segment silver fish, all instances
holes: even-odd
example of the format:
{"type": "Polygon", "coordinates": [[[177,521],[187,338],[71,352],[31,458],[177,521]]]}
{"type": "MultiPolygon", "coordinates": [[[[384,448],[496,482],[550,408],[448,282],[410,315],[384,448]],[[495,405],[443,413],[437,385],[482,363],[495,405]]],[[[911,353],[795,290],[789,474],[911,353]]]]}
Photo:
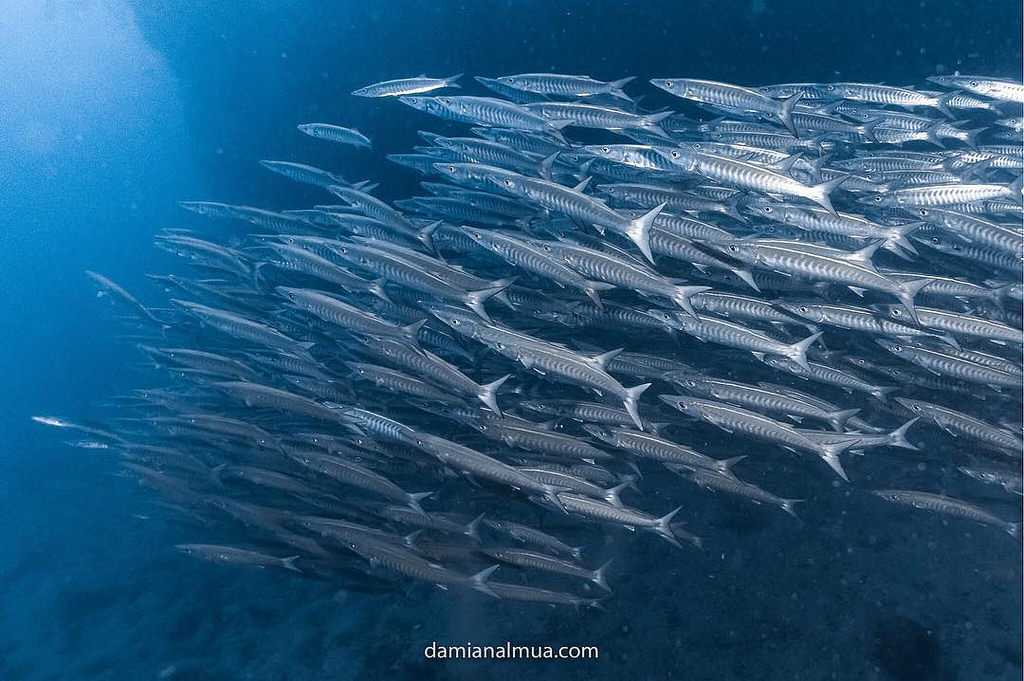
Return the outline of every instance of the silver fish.
{"type": "Polygon", "coordinates": [[[379,82],[353,90],[352,95],[363,97],[398,97],[408,95],[419,95],[445,88],[458,88],[457,80],[463,75],[458,74],[447,78],[432,78],[422,75],[412,78],[396,79],[379,82]]]}
{"type": "Polygon", "coordinates": [[[943,495],[911,490],[876,490],[871,493],[889,502],[935,513],[957,517],[1000,528],[1016,539],[1020,538],[1021,523],[1005,521],[979,507],[957,499],[943,495]]]}

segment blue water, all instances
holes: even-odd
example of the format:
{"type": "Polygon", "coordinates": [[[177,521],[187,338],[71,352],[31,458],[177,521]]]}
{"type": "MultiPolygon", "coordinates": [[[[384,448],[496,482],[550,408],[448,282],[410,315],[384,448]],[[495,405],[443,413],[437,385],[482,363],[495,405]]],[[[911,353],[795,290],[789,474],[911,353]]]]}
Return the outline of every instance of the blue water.
{"type": "Polygon", "coordinates": [[[82,270],[106,272],[143,298],[157,299],[143,274],[168,270],[171,260],[150,246],[155,230],[190,220],[175,204],[185,197],[273,207],[307,206],[321,197],[259,170],[259,158],[298,160],[381,181],[384,199],[411,194],[415,177],[383,161],[383,154],[408,150],[426,119],[390,102],[357,100],[345,94],[359,85],[401,75],[499,74],[547,70],[601,77],[683,75],[742,83],[847,80],[903,84],[953,70],[1020,78],[1021,4],[954,2],[478,2],[312,3],[293,1],[235,3],[7,0],[0,9],[0,293],[2,402],[0,415],[0,681],[59,679],[420,679],[561,678],[710,679],[1009,679],[1021,677],[1020,548],[997,532],[867,506],[824,488],[801,528],[755,509],[695,499],[693,513],[716,517],[715,543],[706,553],[667,554],[654,540],[633,542],[616,564],[616,594],[604,614],[500,603],[424,590],[382,596],[338,593],[331,585],[273,572],[234,570],[183,559],[169,548],[191,538],[152,504],[152,496],[121,476],[113,457],[64,447],[62,434],[30,424],[32,414],[100,415],[105,400],[139,385],[135,356],[111,308],[95,298],[82,270]],[[423,660],[425,644],[468,641],[600,645],[599,662],[441,664],[423,660]],[[375,140],[377,151],[343,168],[337,151],[294,132],[295,123],[322,119],[357,127],[375,140]]]}

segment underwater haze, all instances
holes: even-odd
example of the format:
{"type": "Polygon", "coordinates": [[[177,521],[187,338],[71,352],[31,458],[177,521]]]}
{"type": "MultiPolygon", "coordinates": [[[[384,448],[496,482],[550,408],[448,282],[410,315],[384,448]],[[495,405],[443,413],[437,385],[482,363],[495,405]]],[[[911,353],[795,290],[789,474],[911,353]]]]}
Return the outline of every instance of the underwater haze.
{"type": "Polygon", "coordinates": [[[0,681],[164,679],[201,681],[351,679],[689,679],[960,681],[1021,678],[1022,112],[1020,2],[741,2],[237,2],[8,0],[0,16],[0,302],[4,326],[0,525],[0,681]],[[558,651],[589,659],[500,659],[505,644],[558,651]],[[447,645],[479,659],[436,659],[447,645]]]}

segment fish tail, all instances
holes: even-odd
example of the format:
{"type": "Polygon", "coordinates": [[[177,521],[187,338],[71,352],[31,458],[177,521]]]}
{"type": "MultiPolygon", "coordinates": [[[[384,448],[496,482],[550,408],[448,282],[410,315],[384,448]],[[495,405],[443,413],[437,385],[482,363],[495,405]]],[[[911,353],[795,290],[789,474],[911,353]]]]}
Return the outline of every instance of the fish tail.
{"type": "Polygon", "coordinates": [[[606,580],[606,570],[613,561],[615,559],[610,559],[593,572],[590,581],[606,591],[611,592],[611,590],[606,580]]]}
{"type": "Polygon", "coordinates": [[[940,148],[945,148],[941,137],[938,132],[941,126],[947,123],[944,121],[936,121],[928,126],[925,130],[928,140],[940,148]]]}
{"type": "Polygon", "coordinates": [[[496,396],[498,390],[513,374],[506,374],[506,375],[488,384],[478,386],[478,390],[477,397],[492,411],[500,417],[504,417],[497,403],[496,396]]]}
{"type": "Polygon", "coordinates": [[[562,151],[556,151],[539,162],[538,167],[538,175],[543,179],[550,181],[553,179],[553,166],[561,152],[562,151]]]}
{"type": "Polygon", "coordinates": [[[670,110],[646,115],[642,117],[641,127],[648,132],[665,139],[671,139],[670,135],[661,128],[659,122],[675,114],[675,112],[670,110]]]}
{"type": "Polygon", "coordinates": [[[932,280],[923,278],[904,282],[900,285],[897,297],[907,310],[908,313],[915,324],[920,324],[915,306],[914,299],[917,293],[932,282],[932,280]]]}
{"type": "Polygon", "coordinates": [[[418,529],[406,535],[402,538],[402,544],[406,547],[412,549],[416,549],[416,542],[419,537],[424,531],[423,529],[418,529]]]}
{"type": "Polygon", "coordinates": [[[792,114],[796,105],[803,96],[803,92],[798,92],[780,103],[779,117],[781,122],[794,137],[799,138],[799,133],[792,119],[792,114]]]}
{"type": "Polygon", "coordinates": [[[1024,200],[1024,196],[1022,196],[1022,190],[1024,190],[1024,176],[1019,176],[1010,184],[1009,191],[1012,195],[1013,200],[1020,204],[1024,200]]]}
{"type": "Polygon", "coordinates": [[[588,434],[608,444],[614,445],[614,437],[608,429],[598,424],[583,423],[582,427],[588,434]]]}
{"type": "Polygon", "coordinates": [[[630,97],[623,92],[623,87],[635,79],[635,77],[632,76],[608,82],[609,94],[617,98],[632,101],[630,97]]]}
{"type": "Polygon", "coordinates": [[[429,492],[413,493],[408,495],[408,504],[412,509],[421,514],[426,515],[426,513],[420,505],[420,500],[430,497],[435,493],[431,491],[427,491],[429,492]]]}
{"type": "Polygon", "coordinates": [[[743,194],[739,194],[730,198],[726,201],[724,213],[739,222],[747,223],[747,218],[742,213],[740,209],[743,202],[743,194]]]}
{"type": "Polygon", "coordinates": [[[457,88],[461,88],[457,81],[464,76],[464,73],[459,73],[452,76],[443,79],[446,87],[457,88]]]}
{"type": "Polygon", "coordinates": [[[806,198],[816,203],[835,215],[838,215],[831,202],[831,193],[848,179],[849,175],[844,175],[839,177],[820,183],[808,188],[806,198]]]}
{"type": "MultiPolygon", "coordinates": [[[[547,124],[554,132],[549,131],[549,134],[559,133],[564,128],[574,124],[575,121],[571,119],[553,119],[547,121],[547,124]]],[[[558,136],[563,139],[560,134],[558,136]]]]}
{"type": "Polygon", "coordinates": [[[936,106],[943,115],[950,119],[955,119],[955,115],[949,106],[950,103],[955,97],[963,94],[963,90],[953,90],[943,95],[938,98],[936,106]]]}
{"type": "Polygon", "coordinates": [[[643,426],[639,413],[638,408],[639,397],[646,389],[650,387],[651,383],[645,383],[626,390],[626,396],[624,400],[624,406],[638,428],[642,430],[643,426]]]}
{"type": "Polygon", "coordinates": [[[795,510],[795,505],[804,501],[803,499],[782,499],[781,503],[781,507],[783,511],[797,519],[800,519],[795,510]]]}
{"type": "Polygon", "coordinates": [[[898,387],[894,386],[874,386],[870,392],[871,395],[883,403],[887,401],[887,397],[898,390],[898,387]]]}
{"type": "Polygon", "coordinates": [[[496,598],[500,598],[490,587],[487,583],[488,578],[498,569],[499,565],[495,564],[478,572],[470,577],[469,581],[472,589],[496,598]]]}
{"type": "Polygon", "coordinates": [[[828,464],[830,468],[846,482],[849,482],[849,478],[845,470],[839,457],[841,453],[849,449],[861,441],[858,437],[835,442],[823,443],[819,445],[822,459],[828,464]]]}
{"type": "Polygon", "coordinates": [[[919,255],[919,253],[914,245],[905,237],[910,233],[927,224],[922,221],[918,221],[896,226],[891,229],[895,235],[889,242],[895,244],[900,248],[914,255],[919,255]]]}
{"type": "Polygon", "coordinates": [[[282,568],[298,573],[302,574],[302,570],[298,568],[295,564],[300,557],[299,555],[294,555],[284,558],[282,558],[280,563],[282,568]]]}
{"type": "Polygon", "coordinates": [[[426,318],[401,327],[402,335],[405,337],[415,345],[418,345],[418,331],[426,324],[428,320],[426,318]]]}
{"type": "Polygon", "coordinates": [[[561,492],[571,491],[567,488],[549,485],[545,485],[543,497],[564,513],[568,515],[568,510],[563,502],[558,495],[561,492]]]}
{"type": "MultiPolygon", "coordinates": [[[[974,128],[965,132],[966,138],[962,141],[966,146],[973,150],[978,150],[978,145],[977,138],[989,128],[974,128]]],[[[983,167],[991,167],[991,158],[977,163],[972,166],[972,171],[977,167],[978,163],[985,164],[983,167]]]]}
{"type": "Polygon", "coordinates": [[[679,548],[683,548],[672,531],[670,525],[671,521],[678,512],[683,508],[680,506],[657,520],[654,529],[656,533],[670,543],[679,548]]]}
{"type": "Polygon", "coordinates": [[[386,281],[382,278],[374,281],[367,287],[367,291],[384,302],[389,304],[393,304],[393,302],[387,294],[383,285],[386,281]]]}
{"type": "Polygon", "coordinates": [[[847,421],[854,416],[860,413],[861,409],[855,409],[841,410],[830,412],[827,416],[827,420],[834,430],[841,433],[847,421]]]}
{"type": "Polygon", "coordinates": [[[491,320],[483,304],[485,301],[504,290],[512,283],[510,282],[472,292],[467,292],[465,296],[465,302],[468,307],[490,324],[491,320]]]}
{"type": "Polygon", "coordinates": [[[671,299],[688,314],[693,317],[697,316],[690,300],[691,296],[710,290],[713,287],[705,286],[688,286],[678,285],[673,287],[671,299]]]}
{"type": "Polygon", "coordinates": [[[475,518],[467,524],[463,533],[479,542],[480,540],[479,528],[485,516],[485,513],[481,513],[475,518]]]}
{"type": "Polygon", "coordinates": [[[905,436],[910,427],[914,425],[921,417],[915,417],[904,424],[889,434],[887,443],[889,446],[918,451],[919,448],[907,441],[905,436]]]}
{"type": "Polygon", "coordinates": [[[1021,532],[1021,523],[1015,522],[1007,523],[1007,531],[1010,536],[1021,542],[1022,537],[1021,532]]]}
{"type": "Polygon", "coordinates": [[[874,130],[882,125],[884,119],[879,118],[868,121],[859,126],[859,132],[872,143],[877,143],[878,141],[874,130]]]}
{"type": "Polygon", "coordinates": [[[262,275],[262,269],[271,263],[265,262],[256,262],[250,269],[251,282],[254,288],[258,291],[264,291],[263,285],[265,281],[262,275]]]}
{"type": "Polygon", "coordinates": [[[718,470],[723,474],[729,475],[733,475],[732,471],[732,467],[747,457],[747,455],[741,455],[735,457],[719,460],[717,466],[718,470]]]}
{"type": "Polygon", "coordinates": [[[742,281],[745,283],[756,292],[760,293],[761,291],[754,278],[752,272],[748,269],[731,269],[730,271],[742,281]]]}
{"type": "Polygon", "coordinates": [[[1001,304],[1009,295],[1017,284],[1003,284],[990,289],[989,288],[988,295],[994,301],[1001,304]]]}
{"type": "Polygon", "coordinates": [[[785,352],[785,356],[792,360],[805,369],[809,369],[806,352],[824,333],[819,331],[799,342],[786,346],[785,352]]]}
{"type": "Polygon", "coordinates": [[[594,281],[586,281],[583,291],[599,310],[604,310],[604,306],[599,294],[600,291],[614,288],[614,286],[604,282],[594,281]]]}
{"type": "Polygon", "coordinates": [[[654,222],[657,217],[666,206],[668,202],[663,202],[645,214],[630,221],[626,234],[638,247],[648,261],[654,263],[653,257],[650,246],[650,232],[654,222]]]}
{"type": "Polygon", "coordinates": [[[616,506],[622,506],[622,502],[619,495],[624,488],[635,486],[632,477],[630,479],[604,491],[603,498],[609,503],[616,506]]]}
{"type": "MultiPolygon", "coordinates": [[[[509,309],[513,311],[517,309],[512,301],[508,298],[508,290],[506,289],[497,293],[493,297],[494,299],[500,302],[509,309]]],[[[505,277],[507,278],[498,279],[491,282],[491,286],[503,286],[508,287],[515,283],[518,277],[505,277]]]]}
{"type": "Polygon", "coordinates": [[[443,224],[443,220],[437,220],[426,225],[417,232],[416,238],[421,243],[432,253],[436,253],[436,250],[432,240],[433,233],[443,224]]]}

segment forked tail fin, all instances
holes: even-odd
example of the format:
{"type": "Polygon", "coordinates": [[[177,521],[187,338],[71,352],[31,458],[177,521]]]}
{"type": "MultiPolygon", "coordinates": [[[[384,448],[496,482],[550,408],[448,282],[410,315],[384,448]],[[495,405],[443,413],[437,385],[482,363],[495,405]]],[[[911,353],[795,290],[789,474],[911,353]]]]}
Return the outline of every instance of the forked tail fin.
{"type": "Polygon", "coordinates": [[[792,119],[792,114],[795,107],[798,102],[803,96],[803,92],[798,92],[780,103],[779,120],[793,136],[799,138],[799,133],[792,119]]]}
{"type": "Polygon", "coordinates": [[[663,202],[645,214],[630,221],[625,235],[634,242],[649,262],[654,263],[653,255],[650,246],[650,232],[654,222],[657,217],[668,203],[663,202]]]}
{"type": "Polygon", "coordinates": [[[803,340],[788,346],[786,346],[784,356],[799,364],[802,368],[809,370],[809,367],[806,353],[810,346],[822,336],[824,332],[817,332],[803,340]]]}
{"type": "Polygon", "coordinates": [[[671,519],[683,508],[680,506],[657,520],[653,531],[670,543],[679,548],[683,548],[670,528],[671,519]]]}
{"type": "Polygon", "coordinates": [[[639,429],[643,430],[643,425],[639,414],[638,407],[639,397],[646,389],[650,387],[651,383],[645,383],[626,390],[626,396],[624,400],[624,405],[627,411],[639,429]]]}
{"type": "Polygon", "coordinates": [[[506,375],[488,384],[478,386],[477,397],[492,411],[500,417],[504,417],[497,403],[496,396],[498,390],[513,374],[506,374],[506,375]]]}
{"type": "Polygon", "coordinates": [[[499,597],[490,587],[487,583],[488,578],[498,569],[499,565],[494,565],[480,571],[469,578],[470,585],[474,590],[479,591],[495,598],[499,597]]]}
{"type": "Polygon", "coordinates": [[[808,188],[806,198],[816,203],[835,215],[838,215],[831,202],[831,193],[848,179],[849,176],[844,175],[821,183],[808,188]]]}

